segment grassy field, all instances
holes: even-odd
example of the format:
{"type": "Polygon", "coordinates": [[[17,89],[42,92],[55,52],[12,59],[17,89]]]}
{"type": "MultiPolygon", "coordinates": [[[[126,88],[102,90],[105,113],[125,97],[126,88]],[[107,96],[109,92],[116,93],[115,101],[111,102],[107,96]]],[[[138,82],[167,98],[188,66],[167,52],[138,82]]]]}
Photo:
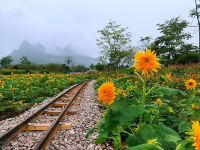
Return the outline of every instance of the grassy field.
{"type": "Polygon", "coordinates": [[[85,75],[76,74],[78,75],[62,74],[41,74],[37,73],[35,74],[18,74],[4,75],[0,75],[0,113],[1,119],[9,116],[17,114],[20,112],[22,112],[27,109],[34,104],[43,101],[45,98],[50,97],[65,89],[71,85],[82,82],[86,79],[85,75]]]}

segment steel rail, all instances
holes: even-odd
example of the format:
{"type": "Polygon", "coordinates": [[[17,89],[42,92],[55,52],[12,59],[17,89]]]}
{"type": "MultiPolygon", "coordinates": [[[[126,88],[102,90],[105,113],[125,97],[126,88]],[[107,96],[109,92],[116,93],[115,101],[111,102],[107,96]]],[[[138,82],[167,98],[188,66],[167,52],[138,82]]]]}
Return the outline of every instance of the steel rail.
{"type": "Polygon", "coordinates": [[[46,150],[46,148],[50,142],[51,140],[54,136],[58,129],[60,124],[59,124],[63,119],[68,109],[71,105],[74,100],[83,88],[89,81],[86,81],[80,88],[78,91],[73,97],[70,101],[69,103],[61,113],[57,119],[56,122],[55,120],[47,131],[45,135],[42,138],[38,144],[37,142],[37,144],[34,148],[34,150],[39,150],[41,149],[46,150]]]}
{"type": "Polygon", "coordinates": [[[65,92],[57,96],[51,101],[37,111],[27,118],[18,124],[13,128],[10,129],[6,132],[0,135],[0,149],[2,149],[3,144],[11,140],[12,139],[19,133],[24,129],[27,127],[28,123],[35,119],[37,117],[41,114],[44,113],[45,110],[49,107],[55,102],[57,101],[66,94],[68,93],[80,85],[83,84],[85,85],[86,82],[90,82],[88,81],[86,81],[79,84],[76,84],[69,89],[65,92]]]}

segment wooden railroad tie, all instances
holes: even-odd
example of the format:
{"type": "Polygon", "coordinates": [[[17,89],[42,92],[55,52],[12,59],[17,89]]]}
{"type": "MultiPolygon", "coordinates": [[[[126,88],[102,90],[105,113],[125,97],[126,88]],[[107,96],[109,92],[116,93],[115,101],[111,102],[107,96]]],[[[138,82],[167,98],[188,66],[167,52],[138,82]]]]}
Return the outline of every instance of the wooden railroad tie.
{"type": "Polygon", "coordinates": [[[64,97],[60,99],[62,100],[60,101],[68,101],[72,99],[69,97],[64,97]]]}
{"type": "Polygon", "coordinates": [[[54,107],[63,107],[67,105],[69,103],[55,103],[51,105],[54,107]]]}
{"type": "MultiPolygon", "coordinates": [[[[25,129],[23,130],[26,131],[41,131],[48,130],[51,125],[52,124],[35,124],[29,123],[25,129]]],[[[72,124],[70,123],[66,123],[59,125],[59,130],[62,130],[60,129],[65,130],[70,130],[72,128],[72,124]]]]}
{"type": "MultiPolygon", "coordinates": [[[[62,112],[60,111],[45,111],[45,114],[47,114],[51,116],[56,116],[60,114],[62,112]]],[[[65,114],[70,115],[76,115],[77,113],[77,111],[67,111],[67,113],[65,114]]]]}

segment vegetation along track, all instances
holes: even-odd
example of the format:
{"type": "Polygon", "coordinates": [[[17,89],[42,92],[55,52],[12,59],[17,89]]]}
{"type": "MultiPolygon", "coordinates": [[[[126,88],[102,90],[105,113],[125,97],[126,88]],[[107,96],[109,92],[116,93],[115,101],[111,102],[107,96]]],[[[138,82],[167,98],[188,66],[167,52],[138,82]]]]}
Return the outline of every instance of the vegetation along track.
{"type": "MultiPolygon", "coordinates": [[[[40,109],[35,113],[5,133],[0,136],[0,149],[4,149],[5,146],[12,142],[14,142],[15,139],[20,138],[24,136],[29,139],[27,145],[28,145],[30,149],[46,149],[48,145],[58,130],[62,129],[66,130],[71,128],[71,123],[69,122],[67,123],[62,120],[65,118],[65,115],[72,115],[76,113],[75,111],[69,111],[70,107],[79,94],[81,90],[83,90],[89,81],[89,80],[79,84],[78,84],[74,86],[61,95],[52,100],[52,101],[40,109]]],[[[22,144],[17,146],[22,150],[25,143],[21,143],[22,144]]],[[[28,147],[24,147],[26,150],[27,148],[28,147]]]]}

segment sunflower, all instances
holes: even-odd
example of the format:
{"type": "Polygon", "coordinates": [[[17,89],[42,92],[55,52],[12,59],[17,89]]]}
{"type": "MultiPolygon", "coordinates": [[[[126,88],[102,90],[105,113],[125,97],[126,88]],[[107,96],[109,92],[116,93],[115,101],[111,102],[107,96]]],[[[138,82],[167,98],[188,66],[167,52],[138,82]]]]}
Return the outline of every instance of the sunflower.
{"type": "Polygon", "coordinates": [[[165,75],[165,76],[167,80],[172,81],[172,74],[170,73],[168,74],[165,75]]]}
{"type": "Polygon", "coordinates": [[[163,103],[161,99],[159,97],[156,101],[156,103],[158,106],[162,106],[162,102],[163,103]]]}
{"type": "Polygon", "coordinates": [[[195,147],[195,150],[200,150],[200,128],[199,121],[194,122],[196,121],[192,121],[192,134],[193,132],[192,136],[194,137],[192,137],[194,141],[193,145],[191,145],[195,147]]]}
{"type": "Polygon", "coordinates": [[[125,90],[122,90],[124,89],[120,87],[117,91],[117,95],[121,96],[126,97],[126,94],[125,90]]]}
{"type": "Polygon", "coordinates": [[[0,80],[0,88],[4,88],[4,81],[0,80]]]}
{"type": "Polygon", "coordinates": [[[150,50],[151,49],[147,49],[144,53],[144,51],[138,51],[135,56],[135,62],[134,67],[136,71],[141,71],[143,75],[148,75],[148,73],[157,72],[157,69],[160,68],[160,63],[158,62],[158,58],[156,56],[155,52],[150,50]]]}
{"type": "Polygon", "coordinates": [[[147,144],[154,144],[154,145],[158,144],[156,137],[155,139],[148,139],[147,144]]]}
{"type": "Polygon", "coordinates": [[[192,104],[192,109],[199,109],[200,107],[198,105],[194,104],[192,104]]]}
{"type": "Polygon", "coordinates": [[[190,79],[186,81],[185,84],[187,90],[190,89],[195,89],[197,85],[197,83],[194,79],[190,79]]]}
{"type": "Polygon", "coordinates": [[[99,87],[98,92],[98,97],[101,102],[106,105],[111,105],[114,101],[116,97],[115,86],[112,82],[108,82],[104,83],[99,87]]]}

